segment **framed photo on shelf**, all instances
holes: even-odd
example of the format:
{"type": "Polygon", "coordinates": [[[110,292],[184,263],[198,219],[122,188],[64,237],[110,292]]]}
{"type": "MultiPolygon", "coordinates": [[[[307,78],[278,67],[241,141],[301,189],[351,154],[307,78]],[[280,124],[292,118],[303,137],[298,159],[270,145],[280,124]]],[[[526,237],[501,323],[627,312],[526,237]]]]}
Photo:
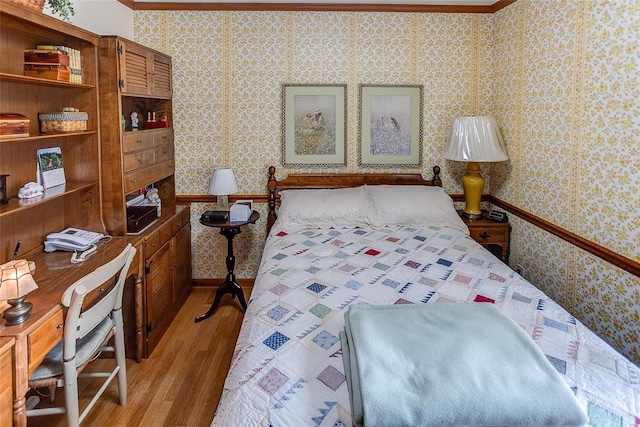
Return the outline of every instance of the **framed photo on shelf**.
{"type": "Polygon", "coordinates": [[[359,131],[358,162],[359,166],[376,167],[386,166],[409,167],[420,167],[422,162],[422,125],[423,85],[368,85],[360,84],[359,89],[359,108],[360,114],[359,131]]]}
{"type": "Polygon", "coordinates": [[[283,140],[282,153],[284,166],[335,167],[346,165],[346,84],[284,84],[282,88],[282,136],[283,140]]]}

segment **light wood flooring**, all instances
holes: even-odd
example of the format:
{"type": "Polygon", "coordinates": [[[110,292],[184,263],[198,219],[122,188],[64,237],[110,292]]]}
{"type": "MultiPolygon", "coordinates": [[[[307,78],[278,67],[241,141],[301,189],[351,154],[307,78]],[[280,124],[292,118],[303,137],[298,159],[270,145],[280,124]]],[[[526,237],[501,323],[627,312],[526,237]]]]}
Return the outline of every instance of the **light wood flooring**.
{"type": "MultiPolygon", "coordinates": [[[[207,311],[213,300],[216,288],[194,288],[190,296],[150,357],[139,364],[132,360],[127,359],[128,400],[125,406],[119,406],[115,379],[82,424],[83,427],[100,426],[209,426],[211,422],[219,400],[243,317],[237,298],[231,299],[231,295],[225,295],[213,316],[196,325],[194,317],[207,311]]],[[[99,380],[81,379],[79,384],[81,411],[99,387],[99,380]]],[[[46,426],[50,427],[65,426],[64,414],[39,417],[29,417],[28,427],[46,426]]],[[[57,389],[56,405],[63,404],[63,389],[57,389]]],[[[101,359],[90,364],[96,366],[102,363],[113,363],[113,361],[101,359]]]]}

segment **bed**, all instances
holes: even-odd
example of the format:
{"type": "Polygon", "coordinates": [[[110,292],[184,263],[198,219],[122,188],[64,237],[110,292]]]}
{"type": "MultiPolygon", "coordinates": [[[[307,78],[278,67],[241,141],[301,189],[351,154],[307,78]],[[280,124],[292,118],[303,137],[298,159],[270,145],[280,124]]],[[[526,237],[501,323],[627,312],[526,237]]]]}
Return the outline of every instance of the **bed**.
{"type": "MultiPolygon", "coordinates": [[[[269,231],[260,266],[212,426],[348,426],[361,424],[353,414],[349,368],[345,368],[342,335],[345,331],[345,314],[366,306],[387,308],[403,306],[426,310],[491,306],[526,335],[532,347],[544,357],[589,422],[598,426],[640,426],[640,369],[587,329],[582,323],[468,236],[468,230],[456,213],[452,201],[442,189],[437,165],[430,181],[417,174],[341,174],[325,175],[299,174],[277,181],[274,167],[269,168],[269,231]]],[[[472,418],[458,418],[454,414],[449,423],[440,421],[432,425],[487,424],[472,418]]],[[[392,411],[399,400],[383,385],[392,411]]],[[[448,334],[461,349],[470,340],[448,334]]],[[[401,329],[417,329],[428,334],[418,320],[401,329]]],[[[530,405],[547,406],[539,396],[533,396],[530,405]]],[[[515,416],[502,424],[523,425],[515,416]]],[[[533,368],[522,366],[514,368],[532,375],[533,368]]],[[[435,393],[423,401],[438,401],[439,389],[435,393]]],[[[468,388],[470,373],[457,391],[468,388]]],[[[430,425],[423,421],[404,425],[430,425]]],[[[511,360],[521,360],[517,352],[511,360]]]]}

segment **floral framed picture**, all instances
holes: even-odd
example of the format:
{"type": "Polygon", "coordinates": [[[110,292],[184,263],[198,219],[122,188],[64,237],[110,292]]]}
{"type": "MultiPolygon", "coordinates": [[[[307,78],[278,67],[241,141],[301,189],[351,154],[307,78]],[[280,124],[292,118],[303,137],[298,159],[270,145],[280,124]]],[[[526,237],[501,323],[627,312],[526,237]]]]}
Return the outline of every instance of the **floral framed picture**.
{"type": "Polygon", "coordinates": [[[360,112],[358,158],[358,165],[369,167],[394,166],[403,167],[420,167],[422,162],[422,125],[423,85],[404,85],[400,86],[384,85],[368,85],[360,84],[359,89],[359,108],[360,112]]]}
{"type": "Polygon", "coordinates": [[[346,84],[317,84],[283,84],[282,91],[282,136],[283,140],[282,151],[284,166],[334,167],[346,165],[346,84]]]}

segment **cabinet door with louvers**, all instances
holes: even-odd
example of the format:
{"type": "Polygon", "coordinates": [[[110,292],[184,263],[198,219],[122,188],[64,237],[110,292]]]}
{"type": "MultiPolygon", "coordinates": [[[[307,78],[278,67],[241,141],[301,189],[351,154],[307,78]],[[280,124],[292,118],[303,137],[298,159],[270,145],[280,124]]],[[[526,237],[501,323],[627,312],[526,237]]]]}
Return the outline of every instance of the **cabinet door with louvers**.
{"type": "Polygon", "coordinates": [[[152,82],[151,77],[153,62],[149,60],[149,50],[137,45],[133,43],[126,43],[121,40],[118,43],[118,47],[120,70],[120,85],[122,94],[139,95],[150,95],[152,82]]]}
{"type": "Polygon", "coordinates": [[[153,57],[151,75],[151,95],[158,98],[172,98],[172,67],[171,58],[155,53],[154,52],[153,57]]]}
{"type": "Polygon", "coordinates": [[[173,272],[169,240],[161,245],[159,249],[149,256],[156,244],[155,236],[152,236],[146,243],[146,251],[147,257],[145,265],[146,283],[146,309],[147,319],[146,330],[147,334],[146,349],[146,355],[150,354],[156,346],[173,319],[176,308],[173,304],[172,279],[173,272]]]}

